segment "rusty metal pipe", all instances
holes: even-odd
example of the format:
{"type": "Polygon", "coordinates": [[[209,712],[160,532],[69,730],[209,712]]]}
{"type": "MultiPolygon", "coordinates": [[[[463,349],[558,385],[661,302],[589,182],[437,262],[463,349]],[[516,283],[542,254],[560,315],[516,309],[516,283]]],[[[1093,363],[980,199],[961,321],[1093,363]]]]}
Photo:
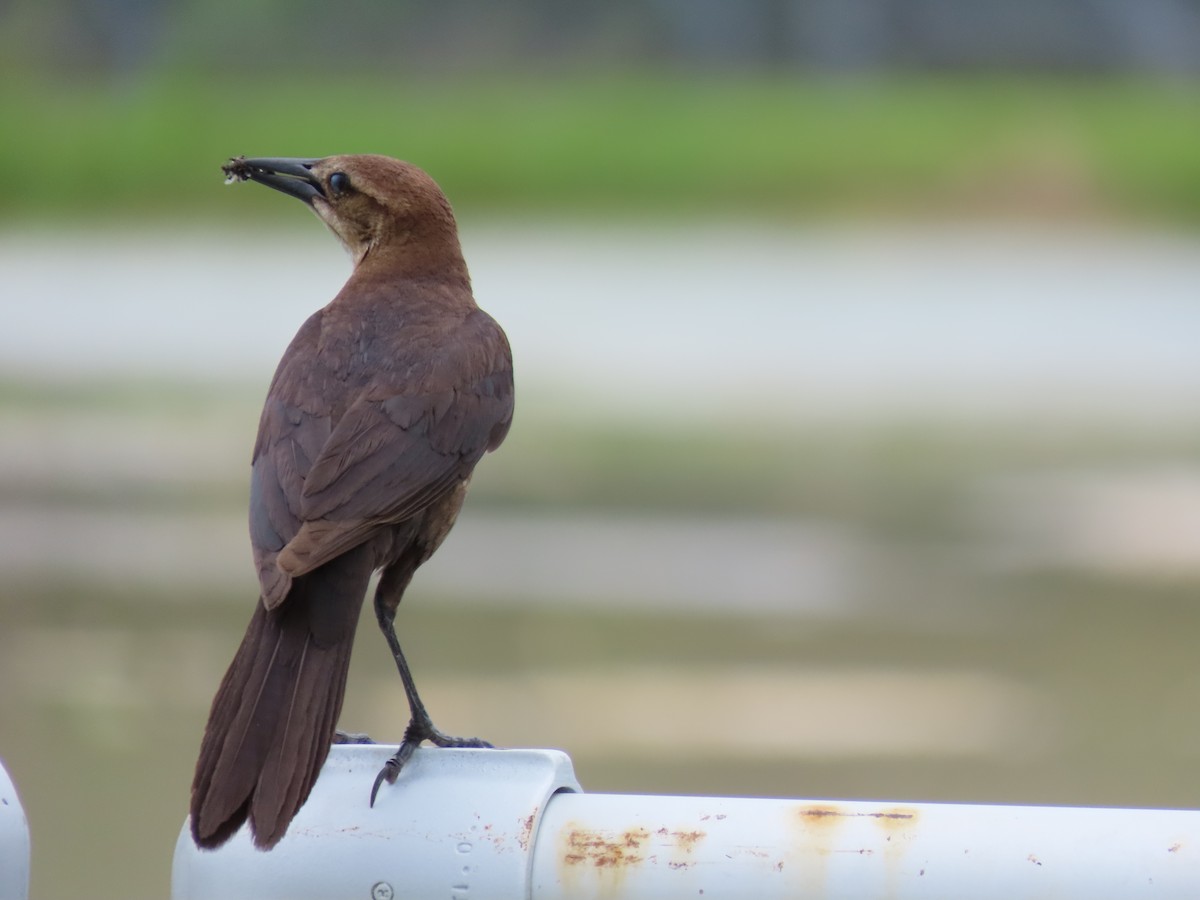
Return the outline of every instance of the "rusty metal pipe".
{"type": "Polygon", "coordinates": [[[761,799],[564,794],[555,797],[543,816],[534,851],[531,897],[542,900],[612,897],[627,900],[810,898],[858,900],[870,897],[961,900],[1020,900],[1024,898],[1200,898],[1200,813],[1187,811],[808,801],[761,799]]]}
{"type": "Polygon", "coordinates": [[[374,809],[366,803],[374,776],[394,745],[335,745],[310,798],[279,845],[269,852],[256,851],[244,831],[215,852],[197,850],[186,824],[177,843],[172,881],[173,900],[395,900],[436,896],[452,900],[578,900],[582,898],[745,900],[859,898],[1014,900],[1025,898],[1200,898],[1200,811],[1178,811],[582,794],[566,754],[548,750],[419,750],[396,784],[380,792],[374,809]]]}

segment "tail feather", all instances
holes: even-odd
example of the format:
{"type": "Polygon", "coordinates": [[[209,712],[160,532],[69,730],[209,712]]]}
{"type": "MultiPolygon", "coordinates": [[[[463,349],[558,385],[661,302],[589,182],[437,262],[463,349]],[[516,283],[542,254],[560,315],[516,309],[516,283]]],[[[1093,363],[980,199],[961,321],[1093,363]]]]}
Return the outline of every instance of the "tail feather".
{"type": "MultiPolygon", "coordinates": [[[[280,733],[263,765],[249,814],[256,842],[263,846],[272,846],[282,836],[295,813],[307,798],[328,752],[344,692],[344,678],[338,679],[338,670],[306,662],[301,664],[289,702],[288,710],[279,726],[280,733]],[[295,753],[295,763],[289,768],[286,756],[295,753]]],[[[314,654],[321,652],[310,646],[306,650],[314,654]]]]}
{"type": "Polygon", "coordinates": [[[192,789],[191,830],[198,847],[219,847],[249,819],[255,844],[266,850],[277,843],[308,796],[327,755],[341,709],[356,623],[371,572],[371,558],[362,546],[293,581],[285,602],[269,611],[260,599],[242,642],[215,697],[202,744],[192,789]]]}

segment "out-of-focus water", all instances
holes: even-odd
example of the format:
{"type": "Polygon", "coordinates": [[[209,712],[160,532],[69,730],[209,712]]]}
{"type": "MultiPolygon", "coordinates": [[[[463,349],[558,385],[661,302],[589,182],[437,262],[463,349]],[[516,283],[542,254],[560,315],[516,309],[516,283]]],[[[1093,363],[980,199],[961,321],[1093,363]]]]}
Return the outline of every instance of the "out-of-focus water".
{"type": "MultiPolygon", "coordinates": [[[[505,447],[482,465],[461,523],[416,581],[400,612],[401,637],[439,725],[511,746],[552,745],[567,748],[587,789],[994,802],[1195,805],[1187,787],[1200,757],[1195,636],[1200,625],[1200,465],[1196,458],[1200,379],[1200,258],[1187,235],[977,229],[819,231],[697,226],[669,230],[533,226],[466,228],[463,239],[479,299],[511,335],[518,376],[517,425],[505,447]],[[589,460],[558,459],[537,440],[575,429],[588,440],[558,443],[589,460]]],[[[243,500],[257,405],[276,360],[302,320],[336,292],[349,268],[317,222],[293,231],[0,234],[0,385],[19,385],[0,397],[0,747],[34,827],[34,897],[161,898],[207,705],[255,601],[243,500]],[[184,392],[96,399],[98,390],[190,381],[184,392]]],[[[390,741],[402,730],[403,693],[369,615],[359,633],[343,724],[390,741]]]]}
{"type": "MultiPolygon", "coordinates": [[[[807,230],[755,227],[595,228],[527,225],[467,227],[462,238],[479,300],[505,326],[512,340],[523,399],[654,416],[735,412],[798,418],[945,407],[973,415],[1015,410],[1178,412],[1200,399],[1200,358],[1193,338],[1200,333],[1200,256],[1191,235],[964,226],[960,228],[807,230]]],[[[330,299],[348,274],[349,262],[315,220],[305,229],[230,232],[166,229],[160,232],[0,234],[0,267],[7,319],[0,333],[0,367],[27,375],[117,372],[202,378],[266,376],[303,319],[330,299]]]]}

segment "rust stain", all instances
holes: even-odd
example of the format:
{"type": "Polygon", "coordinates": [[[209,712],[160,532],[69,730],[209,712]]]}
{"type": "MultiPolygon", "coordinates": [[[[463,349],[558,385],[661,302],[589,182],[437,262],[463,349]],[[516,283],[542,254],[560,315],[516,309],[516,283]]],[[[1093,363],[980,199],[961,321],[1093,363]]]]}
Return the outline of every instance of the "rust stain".
{"type": "Polygon", "coordinates": [[[517,842],[522,850],[528,850],[533,828],[534,821],[538,811],[536,806],[529,816],[519,820],[519,829],[517,837],[517,842]]]}
{"type": "Polygon", "coordinates": [[[794,852],[787,857],[799,866],[796,876],[803,882],[802,895],[817,895],[823,893],[827,875],[827,865],[839,827],[845,822],[847,814],[845,810],[833,804],[808,803],[795,806],[792,816],[800,831],[794,852]]]}
{"type": "MultiPolygon", "coordinates": [[[[803,852],[814,855],[818,858],[827,856],[832,850],[831,844],[836,830],[848,817],[853,815],[836,806],[828,804],[804,804],[796,809],[795,814],[804,830],[804,835],[800,845],[803,852]]],[[[818,880],[824,880],[822,875],[818,880]]]]}
{"type": "Polygon", "coordinates": [[[810,825],[833,824],[840,818],[851,814],[846,813],[834,806],[828,805],[807,805],[799,808],[798,813],[803,822],[810,825]]]}
{"type": "Polygon", "coordinates": [[[901,807],[896,807],[865,814],[874,819],[886,830],[893,831],[916,824],[918,816],[915,809],[901,807]]]}
{"type": "Polygon", "coordinates": [[[915,837],[915,826],[918,820],[918,811],[910,807],[893,806],[882,808],[866,814],[881,831],[884,838],[884,844],[881,848],[885,867],[885,883],[887,894],[898,894],[902,878],[912,870],[903,864],[910,841],[915,837]]]}
{"type": "Polygon", "coordinates": [[[846,811],[832,805],[806,805],[798,808],[798,814],[804,824],[812,826],[833,826],[843,819],[856,818],[868,818],[876,820],[880,825],[890,830],[901,828],[914,824],[918,817],[916,810],[903,807],[896,807],[874,812],[856,812],[846,811]]]}
{"type": "Polygon", "coordinates": [[[874,813],[868,813],[867,815],[885,820],[914,820],[917,816],[916,810],[898,807],[874,813]]]}
{"type": "Polygon", "coordinates": [[[832,805],[806,805],[799,808],[798,813],[802,820],[808,823],[834,822],[842,818],[872,818],[884,825],[901,825],[912,824],[917,818],[916,810],[903,807],[896,807],[874,812],[856,812],[846,811],[832,805]]]}
{"type": "Polygon", "coordinates": [[[684,852],[689,854],[693,852],[697,843],[707,836],[705,831],[694,830],[692,831],[673,831],[669,834],[675,838],[677,847],[684,852]]]}
{"type": "Polygon", "coordinates": [[[893,892],[901,872],[901,861],[919,818],[917,810],[911,807],[896,806],[865,810],[858,803],[854,807],[833,803],[807,803],[795,807],[793,814],[805,831],[798,849],[805,857],[805,877],[812,891],[819,892],[827,876],[826,865],[831,856],[848,854],[869,857],[881,854],[886,865],[889,890],[893,892]],[[865,824],[869,822],[877,825],[882,832],[875,839],[882,838],[882,847],[871,846],[876,842],[860,832],[841,831],[841,826],[853,820],[865,824]]]}
{"type": "Polygon", "coordinates": [[[643,828],[634,828],[618,834],[577,827],[566,832],[565,849],[561,859],[568,866],[590,865],[598,869],[617,869],[626,868],[642,862],[644,858],[640,851],[642,843],[650,838],[650,832],[643,828]]]}

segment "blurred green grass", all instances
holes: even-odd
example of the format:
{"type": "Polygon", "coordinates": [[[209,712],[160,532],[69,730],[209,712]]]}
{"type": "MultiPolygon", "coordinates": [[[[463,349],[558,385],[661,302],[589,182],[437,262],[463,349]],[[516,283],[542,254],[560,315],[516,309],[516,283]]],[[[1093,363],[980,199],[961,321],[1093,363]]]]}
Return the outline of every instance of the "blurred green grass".
{"type": "MultiPolygon", "coordinates": [[[[750,76],[715,79],[644,75],[444,80],[289,77],[168,77],[115,87],[12,77],[0,84],[0,113],[20,127],[19,138],[0,142],[0,220],[54,219],[65,216],[231,215],[226,198],[213,189],[221,161],[232,155],[323,155],[342,152],[380,152],[410,159],[432,171],[462,211],[690,214],[697,211],[792,217],[834,213],[1015,212],[1142,216],[1189,223],[1200,222],[1200,86],[1123,79],[929,78],[847,81],[750,76]]],[[[278,204],[248,202],[264,216],[278,215],[278,204]]]]}

